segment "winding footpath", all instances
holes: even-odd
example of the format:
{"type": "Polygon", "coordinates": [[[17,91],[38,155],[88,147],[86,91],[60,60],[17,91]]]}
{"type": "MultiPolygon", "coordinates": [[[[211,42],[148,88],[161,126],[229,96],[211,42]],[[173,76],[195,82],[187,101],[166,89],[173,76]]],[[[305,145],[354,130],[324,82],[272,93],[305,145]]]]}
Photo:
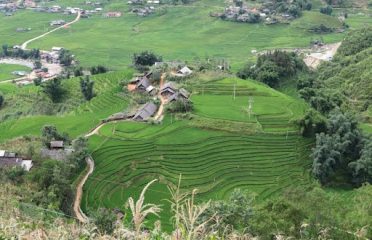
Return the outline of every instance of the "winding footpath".
{"type": "Polygon", "coordinates": [[[21,49],[25,50],[27,49],[27,45],[32,42],[38,39],[42,38],[51,33],[63,28],[65,28],[79,21],[81,16],[81,12],[79,11],[76,18],[72,21],[54,29],[36,37],[29,40],[28,40],[21,45],[21,49]]]}
{"type": "Polygon", "coordinates": [[[93,173],[94,167],[94,162],[92,158],[91,157],[87,157],[86,159],[88,170],[87,172],[78,184],[76,189],[76,193],[73,208],[73,210],[76,217],[81,223],[86,223],[90,220],[88,218],[81,209],[80,204],[81,206],[81,201],[83,193],[83,187],[89,176],[93,173]]]}

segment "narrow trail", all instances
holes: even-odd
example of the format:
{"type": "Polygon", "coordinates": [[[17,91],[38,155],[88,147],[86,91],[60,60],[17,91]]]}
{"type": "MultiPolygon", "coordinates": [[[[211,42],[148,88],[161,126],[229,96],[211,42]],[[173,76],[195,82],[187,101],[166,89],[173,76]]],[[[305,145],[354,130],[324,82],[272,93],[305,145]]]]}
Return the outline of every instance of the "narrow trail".
{"type": "Polygon", "coordinates": [[[94,167],[94,162],[92,158],[91,157],[87,157],[86,159],[88,170],[88,171],[78,184],[76,190],[76,194],[73,207],[73,210],[76,217],[81,223],[85,223],[88,222],[88,218],[83,212],[81,209],[80,204],[81,206],[81,201],[83,193],[83,187],[89,176],[93,173],[94,167]]]}
{"type": "Polygon", "coordinates": [[[29,40],[28,40],[21,45],[21,49],[25,50],[27,49],[27,45],[32,42],[45,36],[62,28],[68,27],[69,26],[79,21],[81,16],[81,12],[79,11],[76,18],[72,21],[54,29],[36,37],[29,40]]]}
{"type": "MultiPolygon", "coordinates": [[[[160,90],[158,95],[158,96],[161,102],[161,103],[157,112],[155,116],[154,117],[155,120],[159,120],[163,117],[164,107],[165,103],[166,105],[166,99],[161,95],[160,90]]],[[[164,84],[165,80],[164,82],[165,77],[165,73],[163,73],[160,80],[160,89],[161,89],[164,84]]]]}

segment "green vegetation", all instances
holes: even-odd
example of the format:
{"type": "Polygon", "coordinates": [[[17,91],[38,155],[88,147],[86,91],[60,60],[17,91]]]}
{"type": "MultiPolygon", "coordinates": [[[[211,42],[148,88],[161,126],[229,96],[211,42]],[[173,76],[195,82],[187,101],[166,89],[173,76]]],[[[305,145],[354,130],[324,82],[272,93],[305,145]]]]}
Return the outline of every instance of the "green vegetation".
{"type": "Polygon", "coordinates": [[[371,100],[372,83],[370,80],[372,75],[370,67],[372,60],[372,31],[370,27],[366,27],[352,32],[346,37],[334,59],[334,61],[322,64],[318,71],[298,85],[302,97],[310,103],[312,107],[323,113],[327,113],[338,106],[346,111],[355,112],[362,121],[370,124],[371,108],[370,104],[371,100]]]}
{"type": "Polygon", "coordinates": [[[301,71],[305,71],[308,69],[304,63],[295,53],[276,50],[273,52],[269,52],[258,56],[256,64],[252,65],[247,65],[237,73],[238,77],[245,79],[251,78],[264,83],[272,87],[277,87],[283,78],[293,77],[297,72],[301,71]]]}

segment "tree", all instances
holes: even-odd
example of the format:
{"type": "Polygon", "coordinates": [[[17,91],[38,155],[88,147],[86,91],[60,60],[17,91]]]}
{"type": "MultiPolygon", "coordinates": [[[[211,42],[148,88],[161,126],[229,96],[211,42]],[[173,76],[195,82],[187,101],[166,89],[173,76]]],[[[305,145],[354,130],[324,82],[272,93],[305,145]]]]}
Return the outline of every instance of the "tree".
{"type": "Polygon", "coordinates": [[[253,215],[253,199],[254,199],[252,195],[239,189],[234,189],[230,196],[229,200],[216,201],[212,201],[209,206],[204,213],[201,219],[203,222],[209,219],[213,219],[208,223],[208,226],[213,228],[221,233],[229,229],[234,229],[241,230],[249,226],[249,221],[253,215]]]}
{"type": "Polygon", "coordinates": [[[333,10],[331,6],[328,5],[325,7],[320,8],[320,13],[328,15],[331,15],[333,10]]]}
{"type": "Polygon", "coordinates": [[[40,61],[35,61],[34,65],[35,69],[41,69],[42,65],[40,61]]]}
{"type": "Polygon", "coordinates": [[[67,50],[66,49],[62,49],[59,54],[59,59],[60,63],[66,66],[70,66],[72,64],[73,58],[72,54],[67,50]]]}
{"type": "Polygon", "coordinates": [[[4,98],[1,94],[0,96],[0,108],[3,106],[4,102],[4,98]]]}
{"type": "Polygon", "coordinates": [[[361,132],[358,128],[357,121],[349,115],[344,114],[337,110],[332,112],[328,120],[326,132],[318,134],[316,137],[316,145],[312,152],[313,160],[313,167],[312,171],[314,175],[322,184],[326,184],[333,180],[341,178],[344,183],[348,182],[350,173],[349,164],[359,159],[361,151],[363,145],[361,132]]]}
{"type": "Polygon", "coordinates": [[[83,68],[81,67],[77,67],[79,68],[75,68],[74,71],[74,76],[76,77],[83,76],[83,68]]]}
{"type": "Polygon", "coordinates": [[[101,74],[101,73],[105,73],[109,70],[107,68],[101,65],[97,65],[99,66],[95,66],[91,67],[90,71],[92,75],[101,74]]]}
{"type": "Polygon", "coordinates": [[[80,77],[80,83],[81,91],[84,97],[87,101],[89,101],[95,96],[93,86],[94,88],[94,81],[91,81],[89,77],[90,76],[85,76],[85,78],[80,77]]]}
{"type": "Polygon", "coordinates": [[[301,132],[304,137],[313,137],[318,133],[324,132],[326,129],[326,118],[314,109],[310,108],[312,109],[307,110],[303,118],[299,120],[299,125],[301,129],[301,132]]]}
{"type": "Polygon", "coordinates": [[[44,144],[48,147],[49,147],[49,145],[50,141],[55,140],[57,140],[69,142],[69,137],[67,133],[64,133],[60,134],[57,130],[57,128],[53,125],[44,125],[42,129],[42,136],[44,144]]]}
{"type": "Polygon", "coordinates": [[[178,99],[167,106],[167,111],[172,113],[183,112],[183,113],[192,111],[193,109],[193,104],[192,102],[188,100],[178,99]]]}
{"type": "Polygon", "coordinates": [[[43,77],[39,76],[33,80],[35,86],[40,86],[42,83],[42,78],[43,77]]]}
{"type": "Polygon", "coordinates": [[[148,51],[144,51],[138,54],[136,52],[133,56],[133,62],[134,66],[139,67],[147,66],[151,66],[155,64],[155,62],[160,62],[162,61],[162,57],[160,56],[158,56],[152,52],[148,51]]]}
{"type": "Polygon", "coordinates": [[[61,101],[66,91],[65,90],[62,86],[61,80],[59,78],[55,78],[55,79],[49,81],[42,85],[43,91],[54,103],[61,101]]]}
{"type": "Polygon", "coordinates": [[[372,138],[367,138],[366,140],[365,138],[365,143],[363,148],[361,152],[361,157],[357,161],[349,163],[349,167],[352,171],[353,177],[353,182],[358,186],[362,185],[364,183],[372,183],[372,138]]]}
{"type": "Polygon", "coordinates": [[[92,212],[91,215],[94,220],[94,223],[97,227],[101,234],[112,234],[115,228],[115,224],[116,218],[115,214],[109,209],[103,208],[99,208],[96,212],[92,212]]]}

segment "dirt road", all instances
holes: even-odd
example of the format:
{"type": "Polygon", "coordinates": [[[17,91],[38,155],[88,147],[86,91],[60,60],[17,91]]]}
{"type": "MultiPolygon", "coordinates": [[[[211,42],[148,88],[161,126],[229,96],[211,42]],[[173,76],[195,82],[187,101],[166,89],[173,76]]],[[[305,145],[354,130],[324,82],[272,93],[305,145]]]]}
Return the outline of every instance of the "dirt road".
{"type": "MultiPolygon", "coordinates": [[[[161,120],[161,118],[163,117],[164,107],[165,103],[166,105],[166,100],[161,94],[159,90],[158,96],[161,102],[161,103],[157,112],[155,116],[154,117],[155,120],[161,120]]],[[[163,73],[160,80],[160,90],[164,84],[165,80],[165,73],[163,73]]]]}
{"type": "Polygon", "coordinates": [[[81,16],[81,12],[79,11],[76,18],[72,21],[54,29],[50,31],[36,37],[29,40],[28,40],[21,45],[21,49],[25,50],[27,49],[27,45],[32,42],[45,36],[62,28],[65,28],[79,21],[81,16]]]}
{"type": "Polygon", "coordinates": [[[94,167],[94,162],[91,157],[87,157],[86,161],[87,163],[88,171],[78,184],[77,186],[76,193],[76,194],[73,207],[74,213],[76,217],[81,223],[85,223],[88,222],[88,218],[83,212],[80,207],[83,193],[83,187],[89,176],[90,175],[93,173],[94,167]]]}

